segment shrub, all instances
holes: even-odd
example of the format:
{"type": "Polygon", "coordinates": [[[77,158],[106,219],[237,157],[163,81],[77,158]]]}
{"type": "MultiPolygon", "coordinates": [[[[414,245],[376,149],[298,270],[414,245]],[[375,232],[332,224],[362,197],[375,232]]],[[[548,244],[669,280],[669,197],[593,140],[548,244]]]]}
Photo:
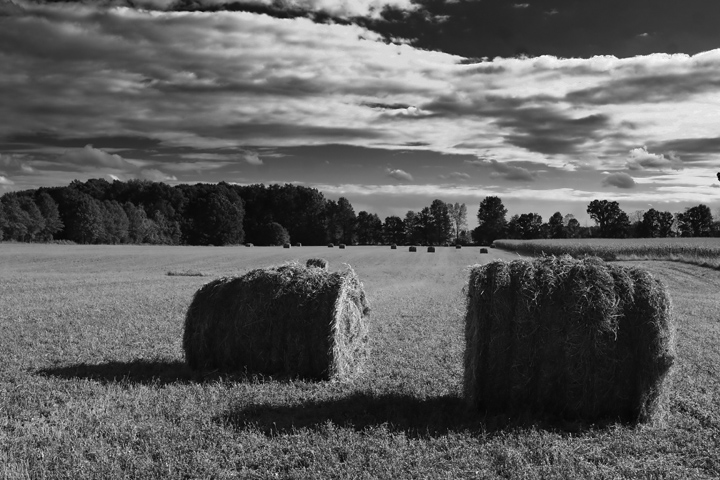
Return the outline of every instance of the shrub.
{"type": "Polygon", "coordinates": [[[367,355],[367,315],[369,310],[362,284],[350,266],[343,272],[332,273],[320,268],[308,268],[297,263],[290,263],[277,267],[252,270],[242,276],[217,279],[207,284],[197,291],[186,315],[183,342],[183,346],[188,366],[194,370],[217,370],[225,372],[243,372],[317,379],[348,379],[360,372],[367,355]]]}
{"type": "Polygon", "coordinates": [[[417,251],[416,246],[410,246],[409,248],[409,252],[415,252],[417,251]]]}
{"type": "Polygon", "coordinates": [[[427,252],[430,253],[434,253],[435,251],[435,247],[431,246],[430,245],[427,249],[427,252]]]}
{"type": "Polygon", "coordinates": [[[593,421],[602,418],[654,423],[663,419],[667,412],[667,377],[675,357],[674,334],[670,299],[664,285],[642,269],[608,264],[597,258],[578,260],[565,256],[506,262],[498,261],[472,267],[467,292],[464,369],[464,396],[469,405],[479,410],[492,411],[500,410],[512,414],[538,414],[593,421]]]}
{"type": "Polygon", "coordinates": [[[486,248],[480,248],[480,253],[483,254],[488,254],[488,249],[486,248]]]}
{"type": "Polygon", "coordinates": [[[326,259],[318,258],[312,258],[307,260],[306,265],[309,269],[311,267],[322,268],[328,270],[329,266],[328,262],[326,259]]]}
{"type": "Polygon", "coordinates": [[[397,244],[392,244],[391,247],[391,249],[397,249],[397,244]]]}

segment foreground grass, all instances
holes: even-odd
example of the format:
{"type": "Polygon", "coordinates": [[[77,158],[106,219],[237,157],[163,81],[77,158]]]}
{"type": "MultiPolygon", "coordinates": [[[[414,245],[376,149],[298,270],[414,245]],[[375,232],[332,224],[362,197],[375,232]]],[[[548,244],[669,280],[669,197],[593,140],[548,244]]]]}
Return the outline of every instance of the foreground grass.
{"type": "Polygon", "coordinates": [[[0,458],[0,478],[635,478],[717,478],[720,474],[720,326],[717,319],[720,272],[671,263],[642,264],[669,283],[678,318],[678,368],[672,382],[671,414],[666,427],[516,425],[503,418],[484,418],[464,410],[460,399],[463,299],[467,265],[513,255],[494,250],[481,256],[476,248],[440,248],[433,254],[377,247],[349,247],[344,250],[308,247],[288,249],[40,246],[1,244],[0,249],[0,458]],[[333,271],[350,262],[363,282],[372,305],[371,321],[372,355],[366,373],[353,384],[307,382],[251,376],[228,378],[194,375],[184,366],[181,348],[182,321],[193,292],[216,276],[238,274],[251,268],[311,257],[327,258],[333,271]],[[167,272],[203,272],[206,277],[168,276],[167,272]]]}
{"type": "Polygon", "coordinates": [[[535,256],[568,254],[575,257],[579,257],[588,255],[597,256],[606,260],[662,260],[675,261],[713,268],[720,268],[720,238],[650,238],[648,239],[564,239],[542,240],[496,240],[494,243],[496,247],[523,255],[535,256]]]}

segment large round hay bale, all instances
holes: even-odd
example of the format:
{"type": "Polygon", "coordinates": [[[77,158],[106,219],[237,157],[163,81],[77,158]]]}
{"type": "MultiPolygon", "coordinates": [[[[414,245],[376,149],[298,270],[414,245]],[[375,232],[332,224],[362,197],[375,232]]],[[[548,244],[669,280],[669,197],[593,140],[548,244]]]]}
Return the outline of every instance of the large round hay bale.
{"type": "Polygon", "coordinates": [[[329,243],[328,246],[328,248],[333,248],[334,246],[334,244],[333,243],[329,243]]]}
{"type": "Polygon", "coordinates": [[[464,369],[464,396],[469,405],[476,409],[522,415],[530,414],[586,421],[605,419],[647,423],[661,423],[667,412],[668,375],[675,358],[674,324],[670,299],[664,285],[644,270],[605,263],[595,257],[578,260],[566,256],[507,262],[497,261],[471,267],[467,292],[464,369]]]}
{"type": "Polygon", "coordinates": [[[339,249],[345,249],[346,247],[346,245],[341,243],[340,245],[339,243],[339,249]]]}
{"type": "Polygon", "coordinates": [[[327,270],[328,270],[329,266],[328,262],[326,259],[318,258],[312,258],[307,260],[306,265],[309,269],[309,267],[321,268],[327,270]]]}
{"type": "Polygon", "coordinates": [[[409,248],[409,252],[416,252],[417,250],[416,246],[410,246],[409,248]]]}
{"type": "Polygon", "coordinates": [[[302,243],[298,242],[293,245],[296,247],[302,247],[302,243]]]}
{"type": "Polygon", "coordinates": [[[488,249],[486,248],[480,248],[480,253],[483,254],[488,254],[488,249]]]}
{"type": "Polygon", "coordinates": [[[245,247],[252,247],[254,246],[253,243],[245,243],[245,247]]]}
{"type": "Polygon", "coordinates": [[[308,268],[297,263],[292,263],[277,267],[253,270],[239,277],[221,278],[207,284],[197,291],[186,315],[183,343],[187,363],[193,370],[219,370],[225,372],[242,372],[316,379],[348,379],[360,372],[368,353],[368,330],[366,317],[369,310],[363,287],[352,268],[348,267],[345,271],[332,273],[320,268],[308,268]]]}
{"type": "Polygon", "coordinates": [[[288,248],[292,248],[291,247],[289,243],[284,243],[283,246],[283,248],[290,249],[288,248]]]}
{"type": "Polygon", "coordinates": [[[435,247],[431,246],[430,245],[427,249],[427,252],[430,253],[434,253],[435,251],[435,247]]]}
{"type": "Polygon", "coordinates": [[[397,249],[397,244],[392,244],[391,247],[391,249],[397,249]]]}
{"type": "Polygon", "coordinates": [[[462,246],[458,244],[454,247],[457,249],[461,249],[462,247],[462,246]]]}

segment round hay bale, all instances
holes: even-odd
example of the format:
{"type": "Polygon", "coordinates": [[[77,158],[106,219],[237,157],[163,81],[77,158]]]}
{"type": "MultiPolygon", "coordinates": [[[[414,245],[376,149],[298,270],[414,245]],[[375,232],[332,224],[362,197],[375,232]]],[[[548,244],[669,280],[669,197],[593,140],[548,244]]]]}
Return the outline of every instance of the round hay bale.
{"type": "Polygon", "coordinates": [[[289,249],[290,248],[290,244],[288,243],[284,243],[283,246],[283,248],[289,249]]]}
{"type": "Polygon", "coordinates": [[[667,413],[668,375],[675,358],[674,324],[670,298],[663,284],[641,269],[608,264],[596,258],[575,259],[565,256],[507,262],[497,261],[472,267],[468,283],[465,326],[464,395],[470,407],[483,411],[500,411],[513,415],[534,415],[592,422],[602,419],[617,420],[633,423],[661,423],[667,413]]]}
{"type": "Polygon", "coordinates": [[[329,243],[328,246],[328,248],[333,248],[334,246],[334,244],[333,243],[329,243]]]}
{"type": "Polygon", "coordinates": [[[409,252],[416,252],[417,250],[416,246],[410,246],[409,248],[409,252]]]}
{"type": "Polygon", "coordinates": [[[493,242],[490,246],[490,248],[496,248],[496,246],[493,242]]]}
{"type": "Polygon", "coordinates": [[[362,284],[350,266],[343,272],[331,273],[321,268],[308,268],[297,263],[290,263],[283,266],[252,270],[242,276],[217,279],[205,285],[197,291],[187,313],[184,327],[183,346],[187,363],[192,370],[217,370],[225,372],[242,372],[295,377],[319,380],[335,379],[344,380],[352,378],[361,371],[368,353],[368,334],[367,317],[369,309],[362,284]]]}
{"type": "Polygon", "coordinates": [[[430,245],[427,249],[427,252],[430,253],[434,253],[435,251],[435,247],[431,246],[430,245]]]}
{"type": "Polygon", "coordinates": [[[245,243],[245,247],[252,247],[255,245],[252,243],[245,243]]]}
{"type": "Polygon", "coordinates": [[[346,245],[341,243],[340,245],[339,243],[339,248],[341,249],[345,249],[346,247],[346,245]]]}
{"type": "Polygon", "coordinates": [[[391,247],[391,249],[397,249],[397,244],[392,244],[391,247]]]}
{"type": "Polygon", "coordinates": [[[310,267],[321,268],[327,270],[328,270],[329,266],[328,262],[326,259],[318,258],[312,258],[307,260],[306,265],[309,269],[310,267]]]}
{"type": "Polygon", "coordinates": [[[480,248],[480,253],[483,254],[488,254],[488,249],[486,248],[480,248]]]}
{"type": "Polygon", "coordinates": [[[462,247],[462,246],[458,244],[458,245],[455,246],[456,249],[461,249],[462,247]]]}
{"type": "Polygon", "coordinates": [[[293,245],[296,247],[302,247],[302,243],[298,242],[293,245]]]}

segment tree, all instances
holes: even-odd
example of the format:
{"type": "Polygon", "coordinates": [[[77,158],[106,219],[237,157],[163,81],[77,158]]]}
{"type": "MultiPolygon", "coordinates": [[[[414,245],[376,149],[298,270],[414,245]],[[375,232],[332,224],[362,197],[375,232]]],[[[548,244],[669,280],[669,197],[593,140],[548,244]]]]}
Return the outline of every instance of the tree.
{"type": "Polygon", "coordinates": [[[705,205],[701,204],[695,207],[689,208],[683,213],[678,214],[678,228],[682,237],[705,237],[710,236],[712,230],[713,218],[710,209],[705,205]]]}
{"type": "Polygon", "coordinates": [[[580,234],[581,229],[581,225],[577,219],[573,217],[574,218],[569,218],[567,223],[565,227],[567,238],[578,238],[580,234]]]}
{"type": "Polygon", "coordinates": [[[357,219],[350,201],[344,197],[340,197],[337,204],[338,208],[336,215],[337,215],[337,220],[342,230],[341,243],[350,244],[354,244],[356,240],[355,229],[356,231],[357,219]]]}
{"type": "Polygon", "coordinates": [[[465,204],[460,204],[456,202],[455,204],[448,204],[448,209],[450,217],[453,223],[453,231],[455,239],[455,244],[460,243],[460,233],[463,228],[467,228],[467,208],[465,204]]]}
{"type": "Polygon", "coordinates": [[[136,244],[149,243],[148,238],[154,225],[151,225],[144,209],[129,202],[127,202],[122,206],[128,219],[128,241],[136,244]]]}
{"type": "Polygon", "coordinates": [[[529,213],[525,214],[521,214],[517,220],[517,228],[521,239],[536,239],[541,237],[542,218],[539,214],[533,213],[529,213]]]}
{"type": "Polygon", "coordinates": [[[389,244],[403,244],[405,237],[405,228],[403,220],[399,217],[395,216],[390,216],[385,219],[383,226],[383,237],[385,242],[389,244]]]}
{"type": "Polygon", "coordinates": [[[266,246],[276,246],[283,245],[286,243],[290,243],[290,237],[288,231],[283,226],[276,222],[271,222],[261,227],[259,233],[256,237],[259,245],[266,246]]]}
{"type": "Polygon", "coordinates": [[[13,191],[4,195],[1,200],[5,218],[4,238],[8,240],[22,241],[26,241],[30,234],[31,223],[31,219],[27,212],[22,207],[20,203],[20,196],[13,191]]]}
{"type": "Polygon", "coordinates": [[[382,222],[376,214],[371,214],[365,211],[360,211],[357,216],[357,236],[359,244],[376,244],[382,241],[382,222]]]}
{"type": "Polygon", "coordinates": [[[599,228],[599,236],[605,238],[621,238],[625,236],[626,231],[629,226],[629,219],[626,213],[620,209],[618,202],[603,200],[593,200],[588,206],[586,211],[597,224],[599,228]]]}
{"type": "Polygon", "coordinates": [[[57,204],[47,192],[41,190],[37,190],[35,198],[35,202],[44,220],[44,227],[40,234],[41,240],[46,241],[52,240],[56,234],[62,230],[64,226],[60,217],[59,209],[57,204]]]}
{"type": "MultiPolygon", "coordinates": [[[[216,245],[239,244],[244,241],[243,219],[244,215],[243,201],[234,190],[228,188],[227,184],[222,183],[217,185],[207,185],[200,187],[205,191],[199,191],[190,201],[187,207],[187,211],[192,221],[192,228],[186,232],[188,243],[198,245],[216,245]]],[[[170,222],[158,210],[155,221],[159,226],[164,227],[170,222]]]]}
{"type": "Polygon", "coordinates": [[[674,216],[669,212],[660,212],[652,208],[643,214],[640,230],[642,236],[651,238],[658,237],[667,237],[672,235],[672,228],[674,221],[674,216]]]}
{"type": "Polygon", "coordinates": [[[487,196],[481,203],[478,210],[477,217],[479,226],[474,230],[473,235],[475,241],[484,244],[492,243],[495,239],[500,238],[504,235],[505,228],[507,223],[505,217],[507,210],[504,206],[500,198],[495,196],[487,196]]]}
{"type": "Polygon", "coordinates": [[[405,242],[409,244],[414,244],[422,242],[422,233],[420,227],[419,220],[419,216],[414,211],[410,210],[406,214],[403,224],[405,229],[405,242]]]}
{"type": "Polygon", "coordinates": [[[67,238],[77,243],[86,244],[97,243],[104,233],[103,213],[99,202],[89,195],[81,192],[73,188],[66,188],[63,193],[63,199],[60,210],[63,216],[62,220],[65,227],[64,231],[67,238]]]}
{"type": "Polygon", "coordinates": [[[103,236],[99,239],[103,243],[113,244],[126,243],[129,241],[129,220],[125,211],[119,203],[115,200],[109,201],[102,202],[102,208],[104,229],[103,236]]]}
{"type": "Polygon", "coordinates": [[[555,212],[548,221],[549,237],[553,239],[567,238],[567,233],[565,228],[564,219],[560,212],[555,212]]]}
{"type": "Polygon", "coordinates": [[[434,199],[429,208],[430,221],[430,226],[428,234],[428,244],[433,244],[438,245],[447,243],[450,239],[453,226],[453,220],[450,213],[449,205],[438,199],[434,199]]]}

